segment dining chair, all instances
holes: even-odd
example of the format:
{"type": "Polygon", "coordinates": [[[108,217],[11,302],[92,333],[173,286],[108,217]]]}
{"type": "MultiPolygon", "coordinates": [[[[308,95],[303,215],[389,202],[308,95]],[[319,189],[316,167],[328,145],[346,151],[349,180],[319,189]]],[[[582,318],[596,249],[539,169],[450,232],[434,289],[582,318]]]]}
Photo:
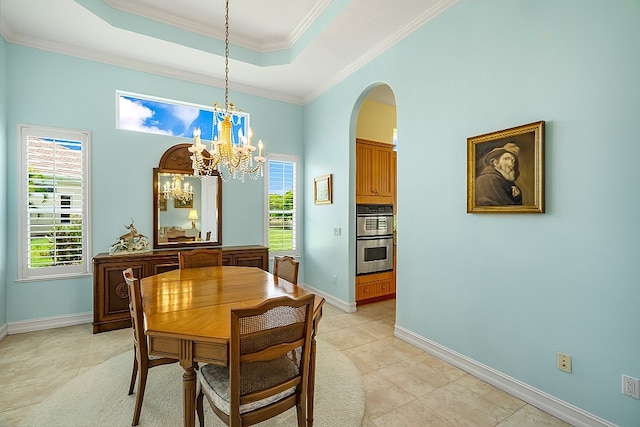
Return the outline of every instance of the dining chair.
{"type": "Polygon", "coordinates": [[[212,266],[222,266],[222,249],[206,249],[202,248],[189,251],[182,251],[178,253],[179,259],[179,269],[212,266]]]}
{"type": "Polygon", "coordinates": [[[151,368],[172,363],[176,363],[178,359],[165,358],[153,356],[149,356],[146,336],[144,332],[144,324],[142,308],[142,301],[139,280],[133,276],[133,269],[129,268],[123,271],[123,275],[128,287],[129,303],[133,332],[134,342],[134,360],[131,380],[128,394],[133,395],[136,377],[138,377],[138,389],[136,395],[136,403],[135,405],[132,426],[138,425],[143,401],[148,371],[151,368]]]}
{"type": "Polygon", "coordinates": [[[278,277],[288,281],[294,284],[297,284],[297,280],[299,265],[299,263],[289,256],[284,256],[280,257],[274,257],[274,275],[278,277]]]}
{"type": "Polygon", "coordinates": [[[296,406],[298,427],[306,426],[307,393],[314,303],[314,295],[310,294],[297,299],[284,296],[270,299],[252,308],[231,309],[231,323],[228,367],[210,364],[202,366],[197,372],[198,390],[196,408],[201,427],[204,426],[203,399],[205,395],[214,412],[228,426],[241,426],[252,425],[273,417],[296,406]]]}

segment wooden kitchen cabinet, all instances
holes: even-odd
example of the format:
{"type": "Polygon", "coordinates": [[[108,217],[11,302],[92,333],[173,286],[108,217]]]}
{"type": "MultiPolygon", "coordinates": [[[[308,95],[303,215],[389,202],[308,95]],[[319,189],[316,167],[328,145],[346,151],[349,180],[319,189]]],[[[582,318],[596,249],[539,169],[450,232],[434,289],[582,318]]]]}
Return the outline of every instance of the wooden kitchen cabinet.
{"type": "Polygon", "coordinates": [[[358,304],[371,302],[395,297],[395,292],[394,271],[387,271],[389,272],[376,273],[360,276],[356,276],[356,303],[358,304]]]}
{"type": "Polygon", "coordinates": [[[360,139],[356,139],[356,203],[361,204],[394,204],[395,188],[395,153],[391,144],[384,143],[360,139]]]}
{"type": "MultiPolygon", "coordinates": [[[[134,277],[141,278],[179,268],[178,259],[178,251],[183,250],[192,250],[192,247],[178,250],[161,250],[138,254],[114,255],[103,253],[96,255],[93,259],[94,290],[93,325],[93,333],[97,333],[124,328],[131,326],[127,285],[124,280],[122,272],[128,268],[133,268],[134,277]]],[[[223,265],[231,265],[257,267],[267,271],[269,267],[268,258],[268,247],[260,246],[238,246],[236,247],[222,247],[223,255],[223,265]]]]}

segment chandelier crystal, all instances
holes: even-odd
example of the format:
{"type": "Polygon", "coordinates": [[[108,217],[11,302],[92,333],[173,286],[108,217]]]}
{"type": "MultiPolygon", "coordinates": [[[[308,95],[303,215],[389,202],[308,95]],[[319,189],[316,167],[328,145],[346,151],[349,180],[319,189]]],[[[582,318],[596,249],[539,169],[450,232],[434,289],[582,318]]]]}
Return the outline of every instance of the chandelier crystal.
{"type": "Polygon", "coordinates": [[[166,181],[162,189],[162,193],[166,200],[175,199],[184,202],[189,202],[193,197],[193,189],[191,185],[186,182],[182,185],[182,177],[178,174],[174,174],[171,181],[166,181]]]}
{"type": "Polygon", "coordinates": [[[225,1],[225,103],[223,107],[216,103],[214,105],[214,126],[216,125],[218,114],[222,113],[224,118],[217,126],[217,137],[212,141],[208,153],[200,138],[201,132],[198,127],[193,132],[194,141],[192,146],[187,149],[191,152],[192,168],[195,176],[208,176],[218,172],[224,181],[234,178],[244,182],[245,174],[253,179],[257,179],[263,175],[263,165],[266,160],[262,155],[263,144],[261,139],[258,144],[258,156],[253,157],[256,146],[252,145],[252,132],[250,128],[247,136],[233,134],[231,119],[234,112],[240,112],[229,99],[229,0],[225,1]]]}

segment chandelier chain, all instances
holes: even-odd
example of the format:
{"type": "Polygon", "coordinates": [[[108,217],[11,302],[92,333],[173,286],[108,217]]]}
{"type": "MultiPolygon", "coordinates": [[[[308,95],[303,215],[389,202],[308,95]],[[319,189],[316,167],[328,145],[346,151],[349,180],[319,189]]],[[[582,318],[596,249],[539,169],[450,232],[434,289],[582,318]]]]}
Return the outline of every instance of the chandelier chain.
{"type": "Polygon", "coordinates": [[[193,145],[187,149],[191,154],[192,167],[195,176],[204,176],[219,175],[223,181],[233,178],[244,182],[245,174],[253,179],[257,179],[263,175],[263,169],[266,159],[262,154],[263,144],[260,139],[257,147],[252,144],[252,132],[247,123],[239,126],[243,123],[248,122],[248,113],[241,120],[237,115],[242,114],[240,109],[236,108],[229,100],[229,0],[225,0],[225,45],[224,108],[220,109],[220,104],[214,103],[214,108],[211,145],[209,151],[205,150],[206,146],[201,139],[201,131],[199,127],[195,128],[193,133],[194,139],[193,145]],[[257,148],[257,154],[254,158],[254,152],[257,148]]]}
{"type": "Polygon", "coordinates": [[[229,112],[229,88],[228,90],[229,82],[229,77],[228,79],[229,71],[229,0],[226,0],[225,11],[225,110],[229,112]]]}

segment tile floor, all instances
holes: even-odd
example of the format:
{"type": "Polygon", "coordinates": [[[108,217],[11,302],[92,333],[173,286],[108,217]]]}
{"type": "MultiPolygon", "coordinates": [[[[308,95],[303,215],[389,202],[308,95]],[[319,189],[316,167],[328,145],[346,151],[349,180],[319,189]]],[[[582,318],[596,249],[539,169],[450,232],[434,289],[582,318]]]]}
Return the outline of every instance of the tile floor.
{"type": "MultiPolygon", "coordinates": [[[[327,304],[319,327],[318,340],[323,340],[342,350],[360,370],[367,394],[364,427],[409,426],[497,426],[501,427],[544,426],[567,426],[569,425],[484,382],[394,337],[395,299],[358,307],[357,313],[345,313],[327,304]]],[[[7,336],[0,345],[0,426],[16,426],[35,405],[72,378],[87,369],[129,349],[132,345],[130,329],[92,335],[90,323],[76,326],[7,336]]]]}

